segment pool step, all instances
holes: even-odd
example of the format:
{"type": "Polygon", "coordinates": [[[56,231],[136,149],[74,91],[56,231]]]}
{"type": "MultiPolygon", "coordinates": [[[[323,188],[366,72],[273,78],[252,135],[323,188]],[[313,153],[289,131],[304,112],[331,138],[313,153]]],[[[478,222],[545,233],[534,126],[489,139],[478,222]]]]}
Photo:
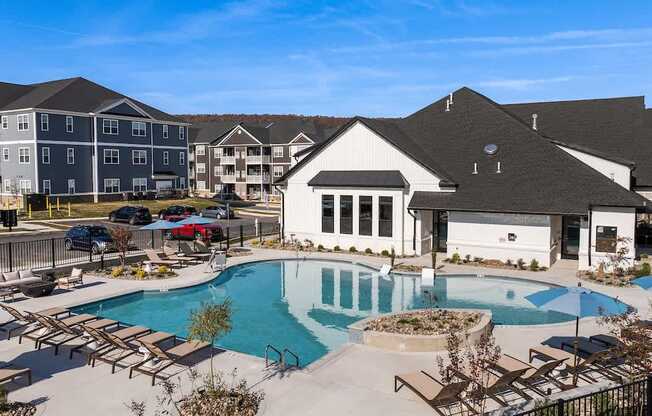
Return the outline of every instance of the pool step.
{"type": "Polygon", "coordinates": [[[268,344],[265,349],[265,364],[266,368],[272,365],[278,365],[284,369],[289,367],[293,367],[300,368],[300,361],[299,356],[287,348],[285,348],[281,351],[270,344],[268,344]],[[274,353],[278,356],[278,360],[274,361],[270,361],[270,352],[274,353]],[[294,360],[295,364],[293,365],[288,365],[288,361],[287,359],[288,355],[294,360]]]}

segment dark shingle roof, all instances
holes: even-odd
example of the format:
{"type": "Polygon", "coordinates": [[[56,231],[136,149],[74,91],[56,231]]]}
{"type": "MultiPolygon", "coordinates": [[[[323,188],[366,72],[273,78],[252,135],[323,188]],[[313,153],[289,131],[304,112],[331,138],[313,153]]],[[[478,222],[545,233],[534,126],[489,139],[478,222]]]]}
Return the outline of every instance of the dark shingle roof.
{"type": "Polygon", "coordinates": [[[189,143],[203,143],[208,144],[222,137],[234,128],[239,123],[231,121],[221,121],[217,122],[207,122],[193,123],[189,130],[189,143]]]}
{"type": "Polygon", "coordinates": [[[307,183],[311,186],[334,187],[358,187],[403,188],[406,186],[406,182],[399,170],[381,170],[377,171],[369,170],[354,170],[352,171],[321,171],[307,183]]]}
{"type": "Polygon", "coordinates": [[[16,84],[0,84],[0,110],[9,110],[31,108],[38,108],[87,113],[94,112],[109,102],[116,102],[122,99],[128,99],[156,120],[164,121],[183,122],[183,120],[129,97],[114,91],[81,77],[59,80],[35,84],[16,86],[16,84]],[[2,97],[12,95],[12,90],[14,96],[5,102],[2,97]],[[20,90],[21,94],[15,94],[16,90],[20,90]]]}

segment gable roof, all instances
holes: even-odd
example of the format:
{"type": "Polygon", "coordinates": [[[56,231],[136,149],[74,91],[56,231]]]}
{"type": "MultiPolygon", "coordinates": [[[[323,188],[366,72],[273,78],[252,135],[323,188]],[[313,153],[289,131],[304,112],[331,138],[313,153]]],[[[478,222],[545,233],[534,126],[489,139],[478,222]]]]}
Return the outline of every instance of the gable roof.
{"type": "Polygon", "coordinates": [[[308,182],[308,186],[333,187],[358,187],[381,188],[404,188],[407,183],[399,170],[353,170],[339,171],[321,171],[308,182]]]}
{"type": "Polygon", "coordinates": [[[37,108],[86,113],[92,113],[106,105],[126,99],[157,120],[181,123],[186,123],[183,120],[143,103],[81,77],[72,78],[27,85],[23,85],[0,83],[0,111],[14,110],[30,108],[37,108]]]}

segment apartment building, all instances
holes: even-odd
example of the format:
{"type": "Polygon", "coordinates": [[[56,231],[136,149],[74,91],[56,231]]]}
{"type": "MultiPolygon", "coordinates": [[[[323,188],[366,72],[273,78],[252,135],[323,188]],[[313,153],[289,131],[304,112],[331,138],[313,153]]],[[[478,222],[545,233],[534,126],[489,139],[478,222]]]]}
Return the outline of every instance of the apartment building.
{"type": "Polygon", "coordinates": [[[323,128],[308,119],[256,122],[217,122],[195,123],[190,130],[191,150],[190,157],[191,165],[191,187],[198,195],[211,195],[217,193],[236,194],[243,199],[263,199],[269,196],[278,196],[278,192],[273,185],[274,181],[286,174],[297,161],[296,154],[304,154],[314,145],[323,141],[328,134],[336,129],[323,128]]]}
{"type": "Polygon", "coordinates": [[[0,83],[0,171],[1,195],[6,198],[31,193],[43,193],[75,200],[109,200],[123,198],[125,193],[144,193],[164,189],[188,190],[188,128],[189,124],[169,114],[83,78],[72,78],[27,85],[0,83]]]}

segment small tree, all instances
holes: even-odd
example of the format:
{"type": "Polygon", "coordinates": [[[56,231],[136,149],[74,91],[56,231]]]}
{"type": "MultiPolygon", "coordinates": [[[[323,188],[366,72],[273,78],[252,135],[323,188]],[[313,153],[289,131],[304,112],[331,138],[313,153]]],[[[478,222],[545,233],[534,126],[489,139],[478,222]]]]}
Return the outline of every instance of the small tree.
{"type": "Polygon", "coordinates": [[[133,237],[132,232],[128,228],[119,226],[109,227],[109,232],[111,237],[113,241],[114,246],[118,253],[119,260],[122,268],[124,268],[126,264],[126,257],[130,247],[131,241],[133,237]]]}
{"type": "MultiPolygon", "coordinates": [[[[191,311],[189,331],[189,339],[193,340],[198,340],[210,343],[212,345],[216,340],[230,331],[232,327],[231,322],[232,310],[231,305],[231,301],[228,297],[220,304],[209,304],[203,303],[198,311],[191,311]]],[[[214,371],[213,367],[214,349],[211,348],[210,366],[211,376],[211,383],[214,383],[214,371]]]]}
{"type": "Polygon", "coordinates": [[[629,237],[621,237],[616,238],[616,250],[614,253],[608,254],[606,263],[607,269],[611,271],[612,277],[616,280],[618,273],[621,273],[631,265],[631,259],[629,255],[630,251],[630,247],[632,239],[629,237]]]}
{"type": "Polygon", "coordinates": [[[652,344],[649,340],[649,331],[648,327],[641,319],[637,312],[632,312],[619,315],[608,316],[604,316],[599,319],[599,323],[608,327],[610,332],[619,344],[618,349],[627,368],[628,373],[628,377],[631,381],[639,375],[648,373],[652,371],[652,344]]]}

